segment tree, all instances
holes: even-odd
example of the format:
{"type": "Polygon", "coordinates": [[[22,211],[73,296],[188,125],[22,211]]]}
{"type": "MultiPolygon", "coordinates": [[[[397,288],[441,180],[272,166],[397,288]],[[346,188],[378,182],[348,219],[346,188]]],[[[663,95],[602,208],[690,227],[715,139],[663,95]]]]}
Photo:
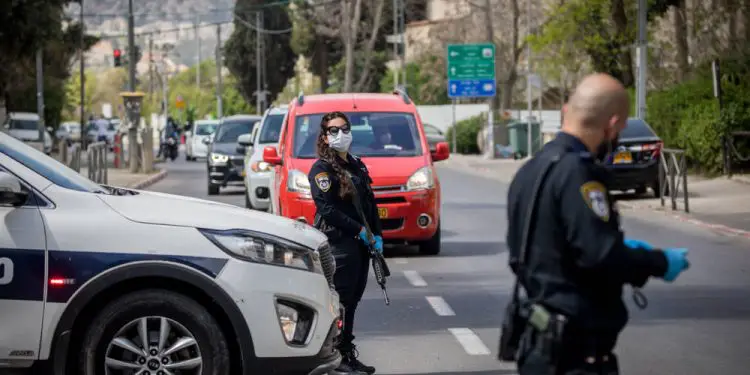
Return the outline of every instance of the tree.
{"type": "Polygon", "coordinates": [[[235,7],[235,27],[234,31],[224,46],[224,59],[225,64],[233,75],[238,80],[240,92],[248,102],[254,102],[257,76],[256,39],[260,31],[265,53],[265,61],[260,62],[266,64],[265,89],[269,91],[266,103],[272,102],[283,89],[289,78],[293,76],[296,56],[290,45],[292,24],[286,9],[279,6],[264,6],[264,4],[278,2],[273,0],[238,0],[235,7]],[[256,24],[256,12],[260,12],[263,19],[262,30],[256,24]]]}

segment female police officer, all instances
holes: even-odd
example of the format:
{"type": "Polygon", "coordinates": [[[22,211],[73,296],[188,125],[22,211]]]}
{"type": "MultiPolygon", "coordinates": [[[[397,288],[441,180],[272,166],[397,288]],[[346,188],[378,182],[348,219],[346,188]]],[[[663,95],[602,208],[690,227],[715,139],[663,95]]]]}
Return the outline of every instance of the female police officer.
{"type": "Polygon", "coordinates": [[[355,311],[365,289],[369,270],[368,238],[365,224],[368,224],[374,236],[376,250],[382,252],[383,246],[381,234],[381,226],[373,193],[370,187],[371,180],[367,168],[361,160],[348,152],[352,142],[351,125],[346,115],[340,112],[330,112],[322,118],[317,143],[318,160],[314,163],[308,176],[312,194],[317,210],[314,225],[328,236],[336,262],[334,283],[344,309],[344,321],[341,340],[338,348],[343,356],[342,363],[336,372],[375,373],[375,368],[361,363],[357,358],[358,354],[354,343],[353,327],[355,311]],[[359,199],[361,215],[353,199],[359,199]],[[367,223],[363,223],[362,216],[366,217],[367,223]]]}

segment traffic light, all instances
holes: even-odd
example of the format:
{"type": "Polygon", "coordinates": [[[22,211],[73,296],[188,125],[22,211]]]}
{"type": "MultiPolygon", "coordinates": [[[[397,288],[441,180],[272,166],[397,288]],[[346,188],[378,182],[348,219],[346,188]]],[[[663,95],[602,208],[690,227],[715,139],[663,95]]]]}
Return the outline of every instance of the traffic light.
{"type": "Polygon", "coordinates": [[[121,50],[119,49],[115,49],[113,52],[114,61],[114,65],[115,67],[119,67],[122,66],[121,55],[121,50]]]}

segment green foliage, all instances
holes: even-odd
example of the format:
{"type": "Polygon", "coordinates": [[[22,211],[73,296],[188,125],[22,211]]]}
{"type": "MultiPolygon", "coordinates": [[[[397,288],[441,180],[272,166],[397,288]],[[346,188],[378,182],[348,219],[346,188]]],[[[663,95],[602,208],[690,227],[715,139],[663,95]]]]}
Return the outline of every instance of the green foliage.
{"type": "MultiPolygon", "coordinates": [[[[224,46],[225,64],[238,81],[240,91],[248,101],[254,98],[254,94],[257,89],[256,82],[257,78],[256,69],[256,39],[258,32],[249,26],[257,27],[256,22],[256,13],[259,6],[276,0],[238,0],[235,8],[236,18],[234,23],[235,27],[234,31],[224,46]]],[[[296,55],[290,45],[291,37],[289,33],[264,33],[263,38],[265,53],[266,90],[270,92],[266,102],[270,104],[283,89],[288,79],[294,75],[294,65],[296,61],[296,55]]],[[[263,29],[270,30],[285,30],[291,28],[292,24],[287,11],[284,7],[262,7],[263,29]]]]}
{"type": "MultiPolygon", "coordinates": [[[[407,84],[407,92],[417,105],[436,105],[449,104],[450,100],[447,95],[447,83],[443,85],[438,84],[445,81],[445,74],[439,75],[432,69],[430,63],[425,63],[418,62],[406,64],[407,84]]],[[[394,76],[397,71],[389,69],[383,76],[380,82],[380,92],[391,92],[394,88],[394,76]]],[[[403,85],[403,72],[398,72],[401,76],[399,78],[399,83],[403,85]]],[[[438,59],[433,56],[427,60],[438,59]]]]}
{"type": "MultiPolygon", "coordinates": [[[[487,120],[485,115],[479,115],[456,123],[456,151],[461,154],[476,154],[480,153],[477,143],[477,138],[478,134],[483,127],[487,120]]],[[[450,146],[450,149],[453,150],[453,137],[454,127],[450,127],[446,133],[446,138],[450,146]]]]}
{"type": "MultiPolygon", "coordinates": [[[[375,50],[371,53],[370,70],[368,78],[359,91],[362,92],[380,92],[380,83],[387,70],[385,63],[389,60],[388,52],[375,50]]],[[[332,67],[330,73],[330,84],[326,91],[329,93],[337,93],[342,92],[344,85],[345,66],[346,61],[342,59],[339,63],[332,67]]],[[[361,51],[355,51],[355,58],[353,80],[352,87],[355,89],[364,65],[364,53],[361,51]]]]}

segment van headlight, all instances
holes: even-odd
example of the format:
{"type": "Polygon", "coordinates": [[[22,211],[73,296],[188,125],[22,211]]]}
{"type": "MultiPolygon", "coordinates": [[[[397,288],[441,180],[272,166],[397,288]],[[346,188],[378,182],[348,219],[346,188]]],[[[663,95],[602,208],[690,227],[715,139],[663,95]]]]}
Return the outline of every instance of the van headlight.
{"type": "Polygon", "coordinates": [[[407,191],[423,190],[430,189],[434,186],[434,180],[433,171],[431,167],[424,167],[421,168],[411,175],[407,181],[406,186],[407,191]]]}
{"type": "Polygon", "coordinates": [[[271,171],[272,167],[271,165],[265,162],[261,161],[257,161],[253,163],[252,162],[251,168],[254,172],[258,173],[259,172],[266,172],[271,171]]]}
{"type": "Polygon", "coordinates": [[[314,250],[288,240],[268,234],[246,230],[221,230],[199,229],[200,232],[221,249],[233,256],[244,260],[258,263],[295,268],[312,272],[323,273],[318,252],[314,250]]]}
{"type": "Polygon", "coordinates": [[[310,184],[307,175],[302,172],[298,170],[290,170],[288,176],[287,183],[287,187],[288,191],[300,193],[305,194],[310,194],[310,184]]]}
{"type": "Polygon", "coordinates": [[[216,153],[211,153],[210,158],[212,164],[223,164],[227,162],[229,158],[227,155],[220,154],[216,153]]]}

